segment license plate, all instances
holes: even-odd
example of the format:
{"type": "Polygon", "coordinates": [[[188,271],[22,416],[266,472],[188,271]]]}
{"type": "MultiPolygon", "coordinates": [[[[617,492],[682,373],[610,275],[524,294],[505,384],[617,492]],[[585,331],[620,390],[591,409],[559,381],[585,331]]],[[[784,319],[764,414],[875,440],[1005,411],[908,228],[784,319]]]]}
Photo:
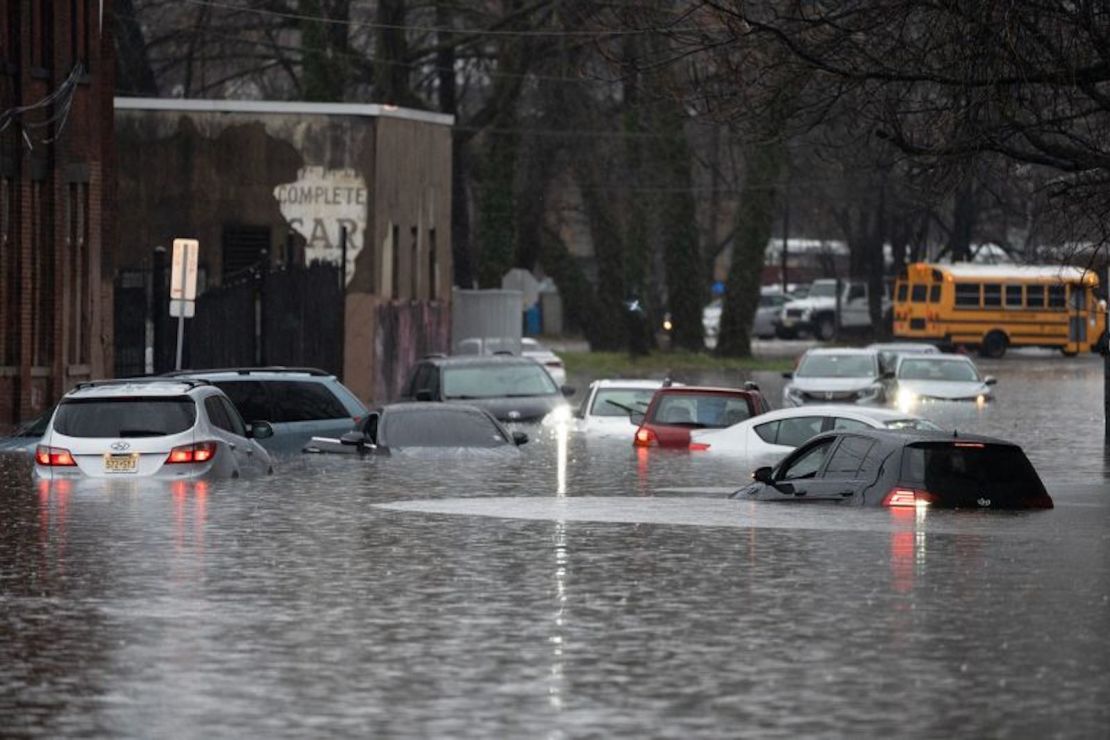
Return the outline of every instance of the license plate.
{"type": "Polygon", "coordinates": [[[127,454],[106,454],[104,457],[105,471],[109,473],[132,473],[137,471],[137,466],[139,458],[139,453],[131,453],[127,454]]]}

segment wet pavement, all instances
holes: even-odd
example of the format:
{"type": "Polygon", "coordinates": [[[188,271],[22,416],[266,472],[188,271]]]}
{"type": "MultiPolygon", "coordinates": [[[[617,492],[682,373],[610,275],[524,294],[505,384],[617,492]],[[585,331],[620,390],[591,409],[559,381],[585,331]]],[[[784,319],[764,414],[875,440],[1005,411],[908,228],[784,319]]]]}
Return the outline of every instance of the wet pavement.
{"type": "MultiPolygon", "coordinates": [[[[636,453],[625,443],[601,442],[546,428],[516,457],[445,455],[422,459],[300,460],[285,464],[273,480],[169,486],[36,486],[25,468],[8,462],[0,473],[0,735],[216,736],[687,737],[819,735],[1105,737],[1110,721],[1110,490],[1103,440],[1101,360],[1031,353],[979,364],[998,379],[997,401],[984,409],[937,407],[924,412],[948,428],[995,434],[1022,443],[1058,505],[1050,512],[904,512],[761,504],[727,499],[748,475],[742,463],[681,453],[636,453]]],[[[772,403],[780,401],[781,378],[759,375],[772,403]]],[[[728,375],[689,380],[738,382],[728,375]]]]}

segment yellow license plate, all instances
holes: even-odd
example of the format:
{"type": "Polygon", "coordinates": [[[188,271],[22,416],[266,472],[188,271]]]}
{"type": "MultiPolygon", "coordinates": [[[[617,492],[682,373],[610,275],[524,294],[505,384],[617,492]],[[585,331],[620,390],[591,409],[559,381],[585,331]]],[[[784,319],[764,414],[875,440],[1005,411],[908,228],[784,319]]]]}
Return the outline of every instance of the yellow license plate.
{"type": "Polygon", "coordinates": [[[105,471],[111,473],[127,473],[136,472],[139,458],[139,453],[131,453],[129,454],[106,454],[104,457],[105,471]]]}

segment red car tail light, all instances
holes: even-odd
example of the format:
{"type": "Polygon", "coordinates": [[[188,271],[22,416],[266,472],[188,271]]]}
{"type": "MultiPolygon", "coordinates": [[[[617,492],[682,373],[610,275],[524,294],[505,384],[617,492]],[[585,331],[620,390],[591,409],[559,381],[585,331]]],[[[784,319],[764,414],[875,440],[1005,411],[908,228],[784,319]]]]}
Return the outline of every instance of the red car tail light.
{"type": "Polygon", "coordinates": [[[634,439],[634,446],[639,447],[649,447],[658,445],[658,438],[654,431],[645,427],[640,427],[636,432],[634,439]]]}
{"type": "Polygon", "coordinates": [[[692,451],[704,451],[710,449],[711,445],[707,443],[691,442],[689,445],[689,449],[692,451]]]}
{"type": "Polygon", "coordinates": [[[63,467],[76,466],[76,462],[69,451],[63,448],[59,448],[40,445],[36,447],[35,458],[37,463],[42,466],[63,467]]]}
{"type": "Polygon", "coordinates": [[[215,442],[201,442],[193,444],[178,446],[171,450],[165,462],[169,464],[192,463],[202,463],[211,460],[214,456],[218,447],[215,442]]]}
{"type": "Polygon", "coordinates": [[[937,500],[935,496],[929,492],[907,488],[895,487],[887,493],[882,502],[882,506],[887,507],[911,507],[920,505],[923,506],[933,503],[937,500]]]}

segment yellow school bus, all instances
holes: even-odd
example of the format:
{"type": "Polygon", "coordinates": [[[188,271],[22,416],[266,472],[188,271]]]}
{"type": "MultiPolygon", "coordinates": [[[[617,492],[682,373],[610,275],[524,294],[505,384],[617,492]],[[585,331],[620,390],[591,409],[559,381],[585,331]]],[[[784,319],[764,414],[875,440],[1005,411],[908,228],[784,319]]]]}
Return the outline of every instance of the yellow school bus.
{"type": "Polygon", "coordinates": [[[1001,357],[1009,346],[1033,346],[1059,348],[1065,355],[1073,355],[1082,350],[1095,350],[1106,327],[1105,306],[1097,297],[1098,277],[1093,271],[1064,266],[952,264],[913,263],[907,266],[896,280],[893,308],[893,333],[897,338],[946,345],[977,346],[984,357],[1001,357]]]}

